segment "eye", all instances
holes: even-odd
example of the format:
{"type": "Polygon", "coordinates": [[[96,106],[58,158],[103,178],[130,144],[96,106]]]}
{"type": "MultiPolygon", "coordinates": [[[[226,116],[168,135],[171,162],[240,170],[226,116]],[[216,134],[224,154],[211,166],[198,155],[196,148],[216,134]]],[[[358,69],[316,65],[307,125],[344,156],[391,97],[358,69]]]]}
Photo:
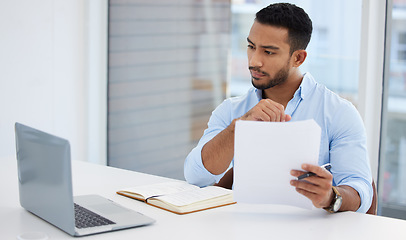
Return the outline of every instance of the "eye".
{"type": "Polygon", "coordinates": [[[264,50],[265,54],[270,55],[275,54],[273,52],[269,51],[265,51],[264,50]]]}
{"type": "Polygon", "coordinates": [[[254,46],[250,45],[248,45],[247,48],[252,49],[254,49],[254,46]]]}

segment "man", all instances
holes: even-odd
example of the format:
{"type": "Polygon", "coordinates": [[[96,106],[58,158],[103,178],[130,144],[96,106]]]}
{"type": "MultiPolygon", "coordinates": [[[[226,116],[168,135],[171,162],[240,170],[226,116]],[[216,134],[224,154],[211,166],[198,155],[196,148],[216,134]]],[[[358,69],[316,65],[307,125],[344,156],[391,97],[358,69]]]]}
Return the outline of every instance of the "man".
{"type": "Polygon", "coordinates": [[[306,48],[310,40],[312,31],[312,22],[304,10],[292,4],[281,3],[271,5],[258,12],[247,39],[248,46],[247,50],[249,69],[251,73],[253,87],[244,96],[227,99],[213,111],[206,130],[198,144],[191,152],[185,160],[185,178],[190,183],[202,186],[210,185],[219,181],[233,165],[234,147],[234,129],[236,120],[271,121],[282,122],[313,119],[320,125],[322,132],[319,160],[319,165],[331,163],[331,173],[318,166],[307,164],[302,165],[303,171],[292,170],[290,174],[295,177],[309,171],[317,174],[302,181],[292,180],[291,185],[300,193],[310,199],[315,207],[324,208],[330,212],[343,211],[351,211],[366,212],[371,204],[373,191],[371,185],[372,177],[366,147],[366,137],[363,123],[357,111],[353,105],[316,82],[309,73],[301,74],[298,67],[304,62],[307,56],[306,48]]]}

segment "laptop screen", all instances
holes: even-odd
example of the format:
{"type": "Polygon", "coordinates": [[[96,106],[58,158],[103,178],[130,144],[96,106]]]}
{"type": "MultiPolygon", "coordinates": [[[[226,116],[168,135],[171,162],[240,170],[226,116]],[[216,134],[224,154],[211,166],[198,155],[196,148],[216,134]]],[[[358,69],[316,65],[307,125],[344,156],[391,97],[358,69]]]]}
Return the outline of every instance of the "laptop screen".
{"type": "Polygon", "coordinates": [[[69,141],[29,127],[22,124],[15,123],[16,139],[16,146],[19,184],[20,198],[20,203],[22,207],[65,231],[70,232],[74,231],[74,210],[71,175],[70,148],[69,141]]]}

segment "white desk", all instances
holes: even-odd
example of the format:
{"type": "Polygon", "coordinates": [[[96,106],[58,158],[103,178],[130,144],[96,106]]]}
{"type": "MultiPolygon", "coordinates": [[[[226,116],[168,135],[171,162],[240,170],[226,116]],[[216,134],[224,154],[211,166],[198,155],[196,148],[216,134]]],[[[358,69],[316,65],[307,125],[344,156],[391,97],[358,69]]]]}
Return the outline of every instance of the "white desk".
{"type": "MultiPolygon", "coordinates": [[[[238,204],[185,215],[177,215],[116,194],[115,191],[121,188],[160,182],[170,180],[165,178],[129,171],[82,162],[73,161],[73,170],[74,195],[94,193],[107,197],[127,207],[138,211],[155,219],[157,223],[148,226],[84,237],[80,239],[174,239],[245,239],[337,239],[341,240],[346,239],[406,239],[406,221],[377,216],[361,214],[350,212],[333,214],[329,214],[322,210],[316,209],[311,211],[290,207],[271,205],[248,205],[238,204]]],[[[24,232],[37,231],[45,232],[50,240],[59,239],[73,239],[69,235],[47,223],[23,209],[19,204],[17,171],[15,157],[0,158],[0,187],[1,191],[0,206],[0,239],[16,239],[16,236],[24,232]]]]}

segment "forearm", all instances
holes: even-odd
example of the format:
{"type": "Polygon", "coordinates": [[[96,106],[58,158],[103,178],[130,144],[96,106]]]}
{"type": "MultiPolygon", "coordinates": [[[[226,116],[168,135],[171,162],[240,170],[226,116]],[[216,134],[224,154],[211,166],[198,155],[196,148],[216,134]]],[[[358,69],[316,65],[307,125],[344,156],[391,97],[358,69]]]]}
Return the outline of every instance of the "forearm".
{"type": "Polygon", "coordinates": [[[358,210],[360,206],[361,202],[360,196],[356,190],[349,186],[343,185],[339,186],[337,186],[337,189],[341,195],[343,200],[341,207],[339,210],[340,211],[354,211],[354,212],[358,210]]]}
{"type": "Polygon", "coordinates": [[[235,124],[236,120],[233,120],[231,124],[221,132],[208,142],[204,146],[201,152],[202,162],[205,168],[211,173],[217,175],[222,173],[227,170],[234,156],[234,136],[235,124]]]}

